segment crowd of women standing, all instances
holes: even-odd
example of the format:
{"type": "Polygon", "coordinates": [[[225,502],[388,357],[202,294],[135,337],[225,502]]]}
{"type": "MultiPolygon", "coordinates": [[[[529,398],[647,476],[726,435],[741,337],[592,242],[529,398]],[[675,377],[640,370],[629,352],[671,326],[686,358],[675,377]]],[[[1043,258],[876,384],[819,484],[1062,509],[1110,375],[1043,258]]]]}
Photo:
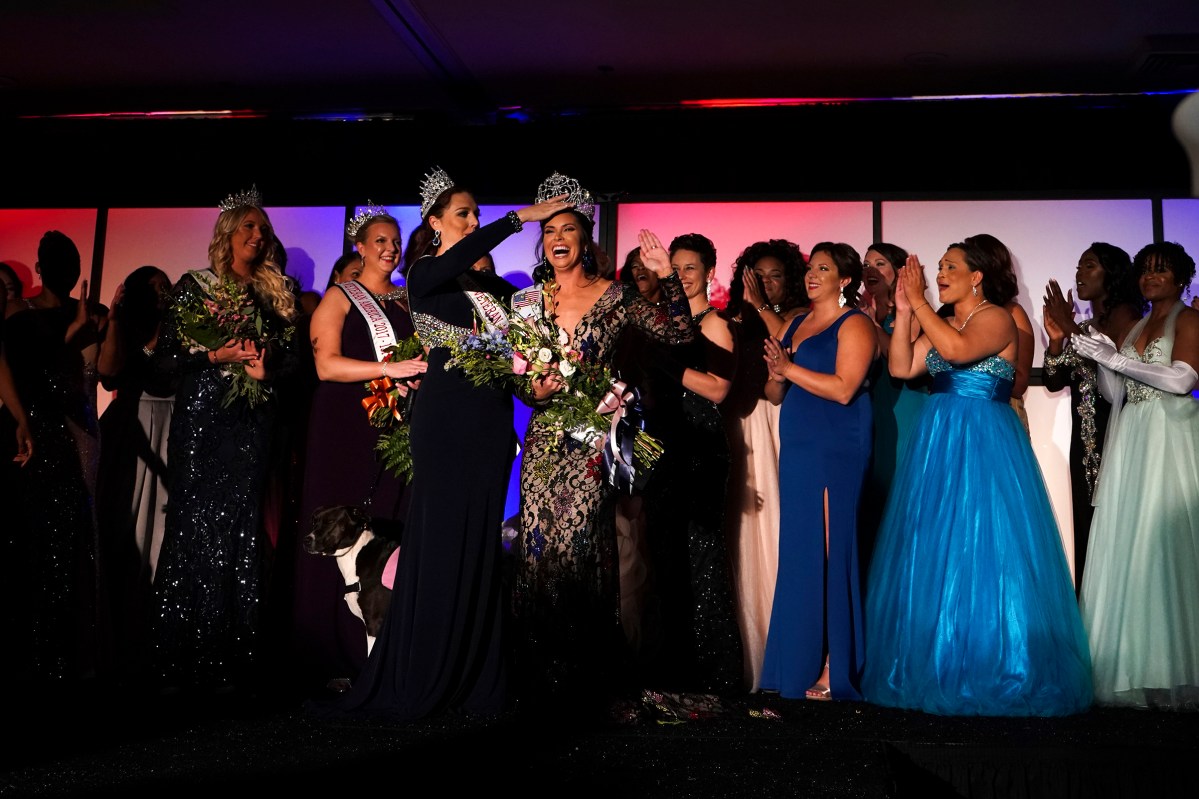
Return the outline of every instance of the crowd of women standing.
{"type": "Polygon", "coordinates": [[[11,530],[54,529],[53,550],[30,553],[47,599],[32,619],[18,625],[28,673],[66,676],[117,670],[167,691],[221,691],[259,685],[281,664],[305,696],[344,692],[312,707],[318,713],[419,719],[450,711],[489,717],[510,708],[630,721],[648,712],[695,719],[752,693],[818,701],[859,700],[947,715],[1066,715],[1098,703],[1195,708],[1199,702],[1199,568],[1199,404],[1191,396],[1199,367],[1199,314],[1182,299],[1196,266],[1178,244],[1150,244],[1135,255],[1098,241],[1082,253],[1073,283],[1092,315],[1077,322],[1073,294],[1052,281],[1044,290],[1045,386],[1072,392],[1070,470],[1075,541],[1073,575],[1031,442],[1022,400],[1033,361],[1032,318],[1019,301],[1012,255],[996,237],[979,233],[948,245],[933,271],[895,243],[816,242],[807,252],[784,238],[751,243],[735,258],[728,305],[716,309],[709,298],[718,260],[712,240],[693,232],[665,241],[643,229],[618,279],[595,239],[594,201],[577,180],[555,173],[540,184],[531,204],[483,225],[472,192],[438,167],[420,183],[421,221],[405,244],[396,218],[371,202],[346,225],[350,251],[313,312],[304,314],[258,191],[235,193],[221,203],[205,268],[171,281],[151,265],[131,272],[109,307],[92,311],[69,296],[79,276],[78,252],[50,233],[38,255],[45,295],[30,307],[6,290],[0,381],[9,484],[33,498],[11,530]],[[666,449],[652,472],[617,479],[600,437],[563,431],[546,411],[567,385],[561,370],[541,369],[518,391],[473,379],[450,362],[452,346],[470,333],[504,333],[516,308],[558,332],[563,346],[633,385],[629,409],[666,449]],[[372,649],[344,599],[348,587],[333,560],[308,552],[302,537],[322,507],[359,506],[376,532],[401,541],[386,622],[372,649]],[[412,444],[410,481],[385,468],[376,451],[379,433],[362,411],[363,385],[379,379],[399,385],[412,444]],[[490,251],[531,222],[539,227],[533,287],[520,288],[487,267],[490,251]],[[300,470],[280,469],[280,394],[310,383],[300,470]],[[222,341],[204,339],[194,308],[254,317],[254,332],[222,341]],[[501,536],[509,470],[520,455],[520,513],[510,551],[501,536]],[[294,524],[266,524],[268,496],[298,494],[294,524]],[[522,451],[512,426],[514,398],[533,408],[522,451]],[[617,520],[637,523],[641,540],[618,547],[617,520]],[[116,393],[97,425],[94,380],[116,393]],[[419,355],[393,362],[389,346],[419,339],[419,355]]]}

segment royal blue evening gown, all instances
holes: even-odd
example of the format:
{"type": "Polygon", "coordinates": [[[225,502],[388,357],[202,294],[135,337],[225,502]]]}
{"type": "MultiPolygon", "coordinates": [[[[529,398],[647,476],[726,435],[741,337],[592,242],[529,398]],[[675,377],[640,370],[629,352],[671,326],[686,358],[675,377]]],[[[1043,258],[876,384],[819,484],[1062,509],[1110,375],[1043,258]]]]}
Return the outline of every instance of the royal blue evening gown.
{"type": "Polygon", "coordinates": [[[1086,711],[1092,700],[1089,651],[1058,529],[1028,436],[1008,402],[1015,367],[995,355],[964,367],[951,365],[932,349],[926,360],[934,384],[895,477],[869,574],[866,604],[867,660],[861,688],[869,702],[945,715],[1056,716],[1086,711]]]}
{"type": "MultiPolygon", "coordinates": [[[[871,452],[872,413],[869,393],[863,388],[846,405],[822,398],[791,384],[782,403],[779,425],[781,446],[779,459],[780,523],[778,573],[766,644],[760,686],[788,698],[800,698],[821,677],[826,651],[829,658],[831,696],[837,699],[860,699],[859,682],[863,661],[863,630],[857,540],[859,502],[871,452]],[[824,492],[828,494],[828,554],[825,558],[824,492]]],[[[835,372],[839,328],[855,311],[848,311],[826,329],[801,342],[792,356],[793,362],[807,369],[830,374],[835,372]]],[[[806,316],[800,316],[791,324],[783,340],[785,348],[806,316]]]]}

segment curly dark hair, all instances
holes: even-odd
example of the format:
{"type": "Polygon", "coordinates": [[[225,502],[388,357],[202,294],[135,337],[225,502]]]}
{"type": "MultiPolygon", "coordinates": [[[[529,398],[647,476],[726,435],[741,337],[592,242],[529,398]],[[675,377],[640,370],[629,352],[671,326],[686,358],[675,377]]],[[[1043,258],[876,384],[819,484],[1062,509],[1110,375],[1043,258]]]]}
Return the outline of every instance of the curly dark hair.
{"type": "Polygon", "coordinates": [[[1010,251],[1001,241],[991,234],[982,233],[967,237],[962,242],[951,244],[947,249],[958,248],[966,254],[966,262],[972,271],[982,271],[983,277],[981,285],[984,298],[996,305],[1005,307],[1015,299],[1019,290],[1010,251]]]}
{"type": "Polygon", "coordinates": [[[1180,244],[1173,242],[1157,242],[1144,246],[1133,259],[1133,269],[1138,279],[1149,265],[1163,265],[1172,273],[1177,284],[1181,286],[1188,286],[1195,276],[1196,272],[1195,261],[1180,244]]]}
{"type": "Polygon", "coordinates": [[[1102,326],[1113,309],[1120,306],[1128,306],[1138,317],[1144,314],[1146,304],[1140,290],[1138,272],[1133,269],[1131,257],[1124,249],[1105,242],[1093,242],[1088,249],[1100,263],[1104,271],[1104,280],[1103,284],[1105,295],[1103,314],[1096,321],[1102,326]]]}
{"type": "Polygon", "coordinates": [[[728,315],[735,316],[739,314],[744,300],[744,270],[753,268],[759,260],[765,257],[773,257],[783,265],[785,290],[783,304],[783,310],[809,305],[804,283],[805,258],[799,246],[791,241],[783,239],[771,239],[753,243],[744,249],[735,261],[729,289],[729,300],[725,310],[728,315]]]}
{"type": "MultiPolygon", "coordinates": [[[[612,273],[607,255],[597,244],[594,239],[594,222],[583,214],[572,208],[562,211],[547,219],[540,222],[540,228],[542,232],[549,221],[564,214],[572,214],[579,224],[582,249],[582,266],[585,273],[590,276],[611,277],[612,273]]],[[[553,270],[544,256],[543,238],[539,237],[534,252],[537,262],[531,277],[535,283],[547,282],[553,278],[553,270]]]]}
{"type": "Polygon", "coordinates": [[[850,283],[841,291],[849,308],[857,307],[858,301],[858,292],[861,285],[863,274],[863,259],[852,246],[843,242],[827,242],[820,242],[813,246],[809,254],[809,261],[817,252],[826,252],[831,258],[837,267],[839,277],[844,278],[849,277],[850,283]]]}

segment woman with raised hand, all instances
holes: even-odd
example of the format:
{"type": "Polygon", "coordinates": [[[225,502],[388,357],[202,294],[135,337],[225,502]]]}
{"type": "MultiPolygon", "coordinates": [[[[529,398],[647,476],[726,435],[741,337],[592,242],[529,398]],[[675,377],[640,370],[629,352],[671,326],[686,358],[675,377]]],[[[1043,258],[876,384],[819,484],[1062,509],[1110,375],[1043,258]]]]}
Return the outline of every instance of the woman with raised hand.
{"type": "Polygon", "coordinates": [[[766,365],[760,354],[767,336],[778,335],[780,327],[807,309],[808,299],[804,285],[805,259],[798,245],[782,238],[754,242],[740,253],[733,267],[729,301],[724,312],[732,330],[736,348],[736,374],[721,410],[730,447],[730,469],[726,506],[726,526],[738,619],[742,637],[745,687],[752,692],[758,690],[778,564],[779,506],[779,407],[766,399],[766,365]]]}
{"type": "Polygon", "coordinates": [[[506,708],[507,674],[503,634],[504,604],[501,530],[511,465],[516,449],[511,392],[487,385],[475,386],[461,370],[444,368],[450,356],[449,344],[469,333],[476,324],[491,330],[506,327],[505,305],[516,287],[494,274],[471,270],[480,258],[529,222],[539,221],[570,207],[564,197],[554,196],[480,226],[478,206],[472,193],[438,167],[421,182],[421,224],[412,232],[403,262],[413,324],[428,352],[428,366],[412,409],[411,444],[413,475],[391,603],[382,630],[358,678],[336,708],[409,721],[453,710],[476,716],[494,715],[506,708]]]}
{"type": "Polygon", "coordinates": [[[1181,295],[1195,277],[1195,262],[1179,243],[1163,242],[1142,247],[1132,262],[1150,311],[1124,336],[1120,350],[1096,332],[1071,336],[1075,351],[1099,365],[1099,388],[1113,405],[1096,492],[1089,561],[1082,582],[1081,608],[1090,643],[1096,700],[1099,704],[1194,709],[1199,707],[1199,569],[1195,569],[1199,542],[1199,406],[1191,394],[1199,381],[1199,312],[1187,306],[1181,295]]]}
{"type": "Polygon", "coordinates": [[[1090,303],[1091,317],[1075,322],[1074,291],[1069,289],[1064,297],[1056,280],[1049,280],[1044,297],[1043,323],[1048,339],[1043,366],[1043,384],[1050,392],[1069,387],[1072,413],[1069,459],[1074,543],[1073,571],[1076,594],[1080,595],[1093,513],[1093,495],[1099,471],[1111,405],[1098,391],[1096,363],[1077,354],[1071,339],[1072,334],[1096,331],[1115,341],[1122,341],[1126,333],[1144,313],[1144,303],[1130,257],[1124,250],[1107,243],[1095,242],[1079,257],[1074,283],[1078,300],[1090,303]]]}
{"type": "Polygon", "coordinates": [[[890,374],[906,380],[926,372],[933,376],[932,392],[920,414],[892,485],[867,582],[866,617],[867,653],[861,691],[869,702],[945,715],[1050,716],[1083,712],[1091,703],[1090,660],[1055,517],[1028,436],[1009,403],[1019,342],[1016,324],[1002,306],[1008,271],[999,256],[969,239],[948,247],[937,268],[938,298],[954,315],[944,319],[930,307],[920,261],[912,254],[901,272],[896,298],[896,326],[890,341],[890,374]],[[917,320],[923,331],[913,344],[909,330],[917,320]]]}

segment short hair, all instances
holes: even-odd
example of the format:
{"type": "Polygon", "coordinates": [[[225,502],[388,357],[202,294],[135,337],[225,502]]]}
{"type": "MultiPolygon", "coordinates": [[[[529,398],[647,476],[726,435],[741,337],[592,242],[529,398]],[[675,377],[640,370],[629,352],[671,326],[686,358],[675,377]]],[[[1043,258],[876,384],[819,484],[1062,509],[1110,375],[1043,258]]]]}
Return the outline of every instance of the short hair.
{"type": "Polygon", "coordinates": [[[716,267],[716,248],[710,239],[698,233],[688,233],[676,237],[670,242],[669,253],[672,257],[680,250],[689,250],[699,254],[701,262],[707,272],[716,267]]]}
{"type": "Polygon", "coordinates": [[[73,241],[61,231],[51,230],[46,232],[40,240],[37,253],[39,270],[43,286],[52,293],[61,298],[68,296],[80,278],[81,272],[81,259],[78,249],[73,241]]]}
{"type": "Polygon", "coordinates": [[[1136,255],[1133,261],[1134,271],[1138,278],[1150,264],[1162,264],[1174,275],[1175,280],[1179,285],[1188,286],[1196,274],[1196,267],[1194,259],[1189,255],[1181,245],[1175,242],[1158,242],[1144,246],[1136,255]]]}

